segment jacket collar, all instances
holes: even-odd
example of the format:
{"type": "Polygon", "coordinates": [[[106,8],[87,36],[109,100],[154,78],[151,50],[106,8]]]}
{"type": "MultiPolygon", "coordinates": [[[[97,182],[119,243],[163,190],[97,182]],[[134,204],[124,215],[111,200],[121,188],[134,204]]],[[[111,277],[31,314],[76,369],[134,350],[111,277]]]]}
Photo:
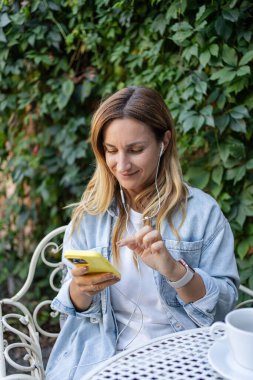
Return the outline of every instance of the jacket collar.
{"type": "MultiPolygon", "coordinates": [[[[107,211],[112,217],[118,217],[119,215],[119,214],[116,203],[116,199],[114,197],[107,211]]],[[[186,183],[184,183],[186,187],[188,192],[187,196],[187,200],[188,200],[192,197],[193,197],[192,187],[186,183]]]]}

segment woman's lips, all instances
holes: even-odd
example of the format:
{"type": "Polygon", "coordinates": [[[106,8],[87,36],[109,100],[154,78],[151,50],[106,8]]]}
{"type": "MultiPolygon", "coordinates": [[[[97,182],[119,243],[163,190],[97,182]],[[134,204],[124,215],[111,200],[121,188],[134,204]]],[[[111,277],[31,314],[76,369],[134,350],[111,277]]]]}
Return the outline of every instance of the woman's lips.
{"type": "Polygon", "coordinates": [[[123,173],[119,174],[121,177],[130,177],[138,173],[138,171],[137,171],[133,173],[121,174],[123,173]]]}

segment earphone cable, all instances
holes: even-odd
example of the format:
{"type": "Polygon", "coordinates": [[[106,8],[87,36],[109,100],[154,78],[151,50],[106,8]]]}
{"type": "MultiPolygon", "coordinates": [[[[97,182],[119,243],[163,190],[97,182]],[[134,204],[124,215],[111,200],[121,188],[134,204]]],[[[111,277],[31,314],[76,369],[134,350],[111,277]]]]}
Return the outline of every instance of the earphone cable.
{"type": "MultiPolygon", "coordinates": [[[[115,346],[116,347],[120,336],[125,330],[129,325],[135,313],[137,308],[139,309],[141,316],[141,324],[139,329],[135,335],[127,345],[122,350],[122,351],[126,350],[129,345],[136,339],[140,332],[143,326],[143,314],[142,310],[139,305],[140,297],[141,297],[142,285],[141,270],[139,264],[138,257],[134,256],[137,261],[139,275],[140,279],[139,292],[137,299],[137,302],[135,302],[128,297],[115,286],[114,288],[132,303],[133,303],[135,307],[126,325],[117,336],[115,346]]],[[[84,367],[89,365],[93,365],[101,363],[107,360],[108,358],[102,360],[85,364],[79,364],[72,367],[70,371],[68,379],[72,380],[72,372],[75,368],[84,367]]],[[[133,255],[135,255],[134,253],[133,251],[133,255]]]]}
{"type": "Polygon", "coordinates": [[[139,264],[138,257],[137,258],[133,251],[133,253],[137,262],[138,269],[140,281],[139,286],[139,290],[138,294],[137,301],[135,302],[129,298],[122,292],[119,290],[117,286],[114,286],[115,289],[119,292],[127,299],[132,303],[136,306],[135,307],[127,323],[124,327],[120,332],[117,337],[116,341],[116,345],[117,345],[119,338],[127,328],[131,322],[135,313],[137,308],[140,312],[141,316],[141,324],[139,329],[137,332],[137,333],[130,342],[126,345],[122,351],[124,350],[136,339],[140,332],[143,326],[143,314],[142,310],[139,305],[140,300],[142,291],[142,283],[141,270],[139,264]]]}

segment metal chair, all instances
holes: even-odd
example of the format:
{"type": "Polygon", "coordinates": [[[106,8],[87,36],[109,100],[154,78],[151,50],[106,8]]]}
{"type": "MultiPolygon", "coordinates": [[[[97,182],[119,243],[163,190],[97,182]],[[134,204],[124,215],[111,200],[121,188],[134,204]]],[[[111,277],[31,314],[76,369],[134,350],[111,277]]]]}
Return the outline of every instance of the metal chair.
{"type": "MultiPolygon", "coordinates": [[[[29,268],[28,276],[22,288],[12,298],[0,300],[0,380],[10,380],[44,380],[45,376],[43,362],[41,347],[39,339],[39,335],[51,338],[56,338],[59,333],[52,333],[45,330],[39,325],[38,318],[41,309],[47,305],[51,305],[51,300],[45,300],[38,303],[31,315],[27,307],[21,301],[27,293],[33,281],[37,265],[40,257],[45,265],[52,269],[49,279],[50,288],[57,292],[60,290],[55,284],[56,275],[66,269],[60,261],[62,246],[52,240],[64,233],[66,226],[62,226],[54,230],[43,238],[34,251],[29,268]],[[17,349],[27,353],[23,359],[29,365],[20,364],[9,354],[17,349]],[[59,256],[58,262],[51,262],[45,256],[49,254],[59,256]],[[15,312],[9,312],[3,316],[3,308],[15,309],[15,312]],[[7,333],[11,335],[11,341],[15,341],[9,344],[6,338],[7,333]],[[7,364],[12,369],[10,372],[16,371],[7,376],[7,364]]],[[[58,316],[58,312],[51,312],[50,315],[54,318],[58,316]]]]}

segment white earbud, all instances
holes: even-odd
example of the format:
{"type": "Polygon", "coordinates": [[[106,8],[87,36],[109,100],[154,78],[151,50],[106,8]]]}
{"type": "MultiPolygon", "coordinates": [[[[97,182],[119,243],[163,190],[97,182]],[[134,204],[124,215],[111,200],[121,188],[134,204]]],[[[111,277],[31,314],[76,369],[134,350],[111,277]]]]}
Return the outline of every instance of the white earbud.
{"type": "Polygon", "coordinates": [[[161,148],[159,156],[160,158],[162,156],[164,149],[164,143],[162,142],[161,144],[161,148]]]}

